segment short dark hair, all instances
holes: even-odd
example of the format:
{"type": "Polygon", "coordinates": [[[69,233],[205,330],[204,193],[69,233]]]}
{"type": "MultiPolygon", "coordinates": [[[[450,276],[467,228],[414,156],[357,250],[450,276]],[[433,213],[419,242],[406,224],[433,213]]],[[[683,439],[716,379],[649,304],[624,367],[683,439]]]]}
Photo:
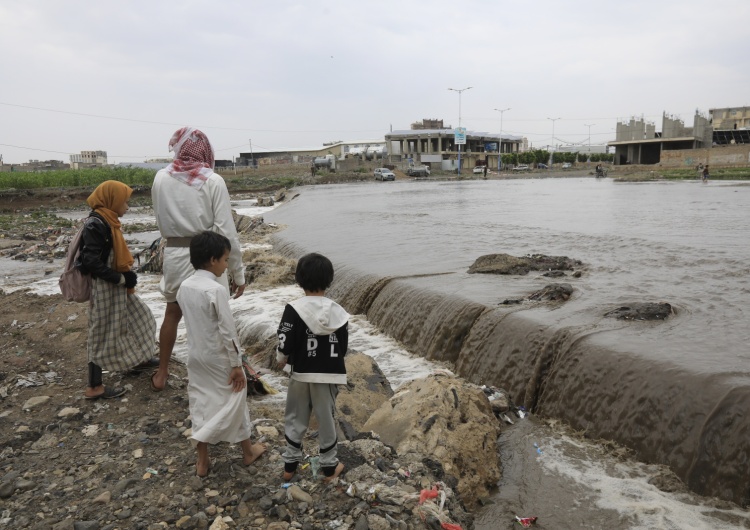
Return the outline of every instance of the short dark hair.
{"type": "Polygon", "coordinates": [[[307,291],[314,292],[325,291],[332,283],[334,276],[334,271],[333,266],[330,260],[324,256],[318,253],[311,253],[300,258],[297,264],[295,274],[295,279],[299,286],[307,291]]]}
{"type": "Polygon", "coordinates": [[[228,238],[221,234],[209,231],[205,231],[191,238],[189,249],[190,253],[190,261],[195,269],[204,269],[210,262],[211,258],[218,260],[227,252],[231,250],[231,244],[228,238]]]}

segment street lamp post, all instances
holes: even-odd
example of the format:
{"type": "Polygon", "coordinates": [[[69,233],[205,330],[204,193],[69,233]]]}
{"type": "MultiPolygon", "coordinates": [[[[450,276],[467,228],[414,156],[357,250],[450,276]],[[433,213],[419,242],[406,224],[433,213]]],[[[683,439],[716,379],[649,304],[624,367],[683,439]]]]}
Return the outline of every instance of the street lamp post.
{"type": "Polygon", "coordinates": [[[493,109],[496,111],[500,112],[501,116],[500,121],[500,135],[498,157],[498,171],[502,170],[501,169],[502,142],[503,120],[503,113],[508,110],[511,110],[511,108],[506,108],[504,109],[493,109]]]}
{"type": "MultiPolygon", "coordinates": [[[[554,150],[554,144],[555,136],[554,132],[555,128],[555,122],[560,119],[562,119],[560,117],[556,118],[550,118],[548,117],[547,119],[552,121],[552,132],[551,149],[554,150]]],[[[552,151],[550,154],[550,165],[552,164],[553,158],[552,151]]]]}
{"type": "MultiPolygon", "coordinates": [[[[470,89],[474,87],[469,86],[462,89],[447,88],[448,90],[458,92],[459,96],[459,117],[458,115],[459,120],[458,125],[461,129],[461,96],[463,91],[470,89]]],[[[460,177],[461,171],[461,144],[458,144],[458,174],[460,177]]]]}
{"type": "Polygon", "coordinates": [[[584,124],[584,126],[588,127],[588,160],[590,163],[591,147],[591,127],[597,124],[584,124]]]}

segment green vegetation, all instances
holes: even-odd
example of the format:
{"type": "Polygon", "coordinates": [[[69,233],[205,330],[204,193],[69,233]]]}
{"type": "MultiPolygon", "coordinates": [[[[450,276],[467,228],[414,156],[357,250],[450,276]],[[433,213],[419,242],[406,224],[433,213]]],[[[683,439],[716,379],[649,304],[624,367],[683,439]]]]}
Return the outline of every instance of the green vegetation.
{"type": "MultiPolygon", "coordinates": [[[[743,168],[716,168],[710,169],[710,175],[709,180],[746,180],[750,179],[750,168],[747,167],[743,168]]],[[[698,174],[696,169],[692,168],[678,168],[674,169],[662,169],[658,171],[659,178],[671,180],[694,179],[699,179],[698,174]]]]}
{"type": "Polygon", "coordinates": [[[33,189],[63,187],[94,187],[107,180],[115,180],[120,181],[131,186],[138,185],[151,187],[156,171],[148,169],[116,167],[118,168],[101,168],[77,170],[60,170],[33,172],[6,172],[0,173],[0,189],[33,189]]]}
{"type": "MultiPolygon", "coordinates": [[[[502,163],[515,165],[520,164],[529,164],[548,163],[550,156],[550,152],[546,150],[537,149],[519,153],[508,153],[502,154],[502,163]]],[[[563,163],[567,162],[572,163],[581,162],[585,162],[589,157],[588,153],[560,152],[554,152],[552,155],[553,163],[563,163]]],[[[592,153],[589,158],[593,162],[612,162],[615,155],[609,154],[592,153]]]]}

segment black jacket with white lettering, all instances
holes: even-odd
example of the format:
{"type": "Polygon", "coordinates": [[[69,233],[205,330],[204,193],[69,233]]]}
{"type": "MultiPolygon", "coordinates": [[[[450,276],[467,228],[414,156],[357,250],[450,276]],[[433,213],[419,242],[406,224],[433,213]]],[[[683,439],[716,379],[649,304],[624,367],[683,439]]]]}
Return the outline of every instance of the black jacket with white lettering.
{"type": "Polygon", "coordinates": [[[348,314],[337,304],[326,298],[320,297],[305,297],[305,299],[319,298],[312,302],[318,305],[305,313],[310,323],[308,324],[291,305],[286,305],[278,330],[277,360],[289,363],[292,367],[292,379],[303,382],[313,383],[346,384],[346,370],[344,358],[348,348],[348,314]],[[335,328],[327,327],[331,325],[340,326],[335,328]]]}

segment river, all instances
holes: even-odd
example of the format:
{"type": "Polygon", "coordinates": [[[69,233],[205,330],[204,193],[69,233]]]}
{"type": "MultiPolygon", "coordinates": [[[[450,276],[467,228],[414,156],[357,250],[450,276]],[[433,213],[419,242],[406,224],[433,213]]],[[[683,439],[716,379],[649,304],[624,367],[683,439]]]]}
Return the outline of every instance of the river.
{"type": "MultiPolygon", "coordinates": [[[[610,439],[631,449],[643,464],[667,464],[694,492],[747,504],[750,499],[750,420],[746,413],[750,387],[750,326],[744,303],[749,292],[750,254],[747,223],[750,210],[750,186],[740,182],[685,182],[618,183],[608,179],[560,179],[383,182],[304,188],[298,198],[266,214],[266,220],[287,226],[274,245],[289,256],[317,250],[332,258],[338,273],[330,294],[414,352],[429,359],[453,362],[459,374],[474,382],[508,388],[516,402],[526,404],[541,418],[558,418],[590,439],[610,439]],[[582,277],[552,280],[535,273],[520,277],[468,274],[466,269],[481,255],[493,253],[563,255],[583,261],[582,277]],[[675,313],[664,322],[625,322],[604,317],[608,311],[637,302],[670,302],[675,313]],[[522,298],[556,280],[570,283],[575,290],[569,302],[558,304],[526,302],[518,305],[502,305],[503,300],[522,298]]],[[[687,528],[718,527],[689,517],[664,527],[687,528]]],[[[604,524],[612,529],[640,527],[627,517],[623,527],[605,515],[604,524]]],[[[531,492],[521,487],[518,498],[527,498],[531,492]]],[[[663,527],[650,519],[642,527],[663,527]]],[[[558,527],[566,527],[571,520],[558,520],[558,527]]]]}

